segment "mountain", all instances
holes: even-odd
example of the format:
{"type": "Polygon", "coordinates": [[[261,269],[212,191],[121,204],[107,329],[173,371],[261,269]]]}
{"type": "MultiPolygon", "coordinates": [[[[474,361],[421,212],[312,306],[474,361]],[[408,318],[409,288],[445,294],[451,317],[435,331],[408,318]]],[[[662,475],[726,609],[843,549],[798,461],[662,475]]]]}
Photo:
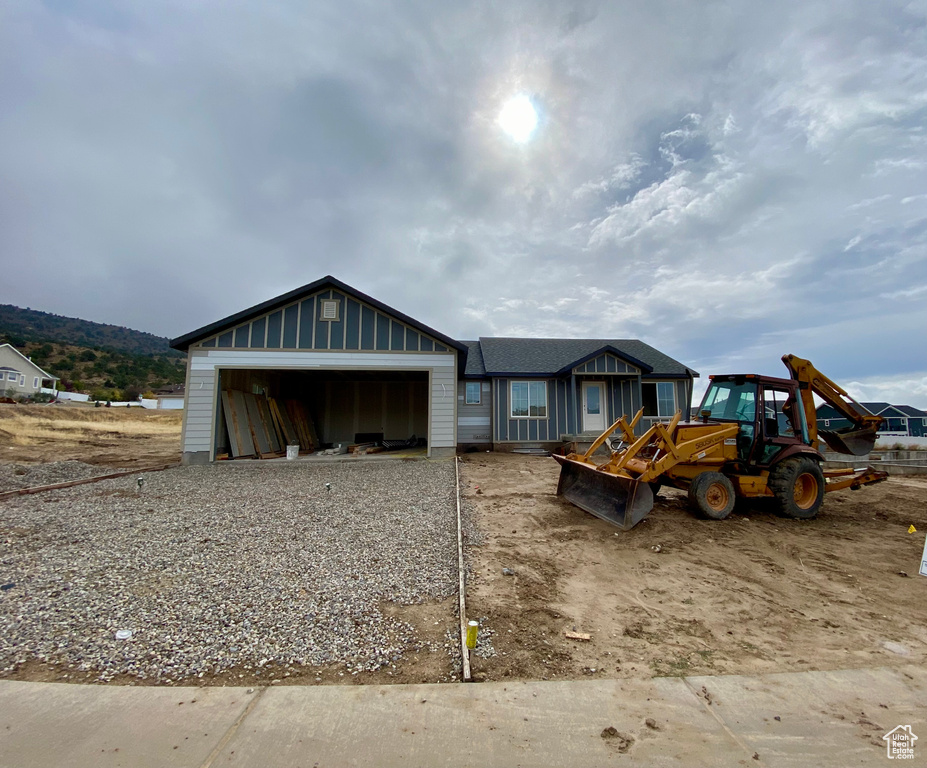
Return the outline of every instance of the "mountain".
{"type": "Polygon", "coordinates": [[[137,355],[155,355],[183,358],[183,354],[169,348],[169,339],[115,325],[104,324],[52,314],[30,309],[24,309],[11,305],[0,305],[0,333],[22,342],[55,342],[84,347],[117,351],[137,355]]]}
{"type": "Polygon", "coordinates": [[[6,305],[0,305],[0,343],[10,343],[48,372],[62,379],[60,388],[87,392],[98,391],[103,399],[121,399],[113,390],[135,389],[141,392],[169,384],[182,384],[185,379],[185,355],[169,348],[169,339],[119,326],[104,324],[6,305]]]}

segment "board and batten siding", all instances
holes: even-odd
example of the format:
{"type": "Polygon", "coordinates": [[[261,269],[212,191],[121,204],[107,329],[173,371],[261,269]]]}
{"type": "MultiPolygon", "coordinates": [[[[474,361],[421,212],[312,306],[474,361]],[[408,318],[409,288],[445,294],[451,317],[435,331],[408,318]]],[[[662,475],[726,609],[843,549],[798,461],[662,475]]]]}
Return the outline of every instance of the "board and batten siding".
{"type": "Polygon", "coordinates": [[[492,384],[489,380],[479,381],[481,392],[481,402],[477,404],[466,404],[466,381],[458,381],[457,398],[458,409],[457,426],[457,444],[491,444],[493,440],[492,427],[492,411],[493,407],[492,384]]]}
{"type": "Polygon", "coordinates": [[[428,449],[456,449],[456,417],[457,351],[423,353],[322,351],[206,347],[194,346],[189,349],[183,444],[183,454],[207,454],[213,461],[214,435],[219,406],[218,371],[227,369],[308,370],[350,370],[363,371],[390,370],[425,371],[429,373],[430,397],[428,417],[428,449]]]}
{"type": "Polygon", "coordinates": [[[624,413],[631,418],[641,406],[640,382],[638,376],[603,376],[597,379],[593,374],[576,378],[576,400],[574,400],[570,379],[541,379],[547,382],[548,404],[548,418],[512,418],[509,403],[510,382],[539,379],[497,378],[493,380],[493,442],[559,442],[565,435],[574,435],[582,432],[581,413],[582,381],[600,381],[606,383],[606,420],[609,425],[624,413]]]}
{"type": "Polygon", "coordinates": [[[323,290],[275,310],[253,318],[246,322],[203,339],[194,346],[208,348],[243,349],[284,349],[350,351],[449,352],[447,346],[431,336],[354,298],[335,290],[323,290]],[[326,300],[338,302],[337,319],[323,319],[322,306],[326,300]]]}

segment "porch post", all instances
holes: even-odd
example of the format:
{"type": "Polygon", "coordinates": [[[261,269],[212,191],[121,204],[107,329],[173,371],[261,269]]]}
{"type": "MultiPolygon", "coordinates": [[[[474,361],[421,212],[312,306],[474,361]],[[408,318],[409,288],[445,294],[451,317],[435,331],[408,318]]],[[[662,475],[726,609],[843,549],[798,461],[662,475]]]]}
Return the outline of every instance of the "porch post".
{"type": "Polygon", "coordinates": [[[574,427],[572,433],[575,435],[579,434],[580,430],[579,411],[579,403],[577,398],[576,377],[575,373],[571,375],[571,395],[573,406],[574,427]]]}

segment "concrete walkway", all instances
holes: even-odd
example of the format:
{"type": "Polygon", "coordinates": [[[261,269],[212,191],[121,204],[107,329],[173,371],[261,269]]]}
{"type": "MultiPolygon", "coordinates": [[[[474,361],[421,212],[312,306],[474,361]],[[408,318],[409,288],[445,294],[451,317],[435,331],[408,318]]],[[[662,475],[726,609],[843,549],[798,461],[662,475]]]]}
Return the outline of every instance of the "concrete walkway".
{"type": "Polygon", "coordinates": [[[184,688],[91,686],[0,681],[0,767],[21,768],[43,767],[106,768],[110,766],[207,768],[242,766],[328,768],[343,766],[422,767],[441,766],[560,767],[624,765],[647,766],[796,766],[886,766],[887,754],[883,735],[903,724],[921,738],[905,765],[927,765],[927,671],[911,665],[905,667],[763,675],[590,681],[388,686],[338,686],[246,688],[184,688]]]}

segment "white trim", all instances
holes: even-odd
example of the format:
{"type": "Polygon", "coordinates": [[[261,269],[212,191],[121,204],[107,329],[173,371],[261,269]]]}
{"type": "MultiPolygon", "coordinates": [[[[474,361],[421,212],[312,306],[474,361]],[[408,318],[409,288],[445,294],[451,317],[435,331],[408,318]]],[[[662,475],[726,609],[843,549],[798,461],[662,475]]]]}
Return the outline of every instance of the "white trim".
{"type": "Polygon", "coordinates": [[[509,414],[509,419],[526,420],[534,419],[536,420],[549,419],[549,394],[548,381],[543,379],[510,379],[508,396],[509,414]],[[513,413],[513,405],[512,388],[515,383],[520,384],[524,383],[528,385],[528,414],[522,416],[518,416],[513,413]],[[544,415],[531,415],[530,384],[539,383],[544,384],[544,415]]]}
{"type": "Polygon", "coordinates": [[[491,422],[490,417],[464,417],[462,416],[457,419],[458,426],[490,426],[491,422]]]}

